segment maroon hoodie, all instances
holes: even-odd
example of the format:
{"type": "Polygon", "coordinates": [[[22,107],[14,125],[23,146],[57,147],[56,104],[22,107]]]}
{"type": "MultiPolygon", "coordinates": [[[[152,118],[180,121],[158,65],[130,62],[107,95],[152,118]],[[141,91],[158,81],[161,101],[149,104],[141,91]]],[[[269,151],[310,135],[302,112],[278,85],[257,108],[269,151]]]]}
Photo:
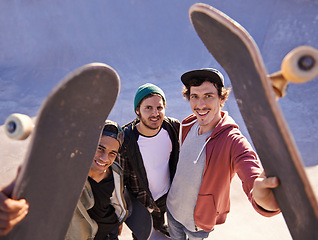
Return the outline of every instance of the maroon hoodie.
{"type": "MultiPolygon", "coordinates": [[[[196,226],[208,232],[212,230],[214,225],[224,223],[230,210],[230,184],[236,172],[242,182],[243,189],[249,200],[252,204],[255,210],[262,215],[268,217],[278,214],[281,211],[271,212],[267,211],[257,205],[253,198],[251,191],[255,180],[263,170],[256,154],[247,140],[241,133],[238,126],[233,119],[229,116],[227,112],[223,111],[221,113],[222,118],[211,134],[207,139],[207,143],[205,148],[206,154],[206,159],[205,168],[203,173],[203,177],[196,204],[194,212],[194,218],[196,226]]],[[[183,120],[182,125],[182,144],[190,129],[197,120],[194,113],[183,120]]]]}

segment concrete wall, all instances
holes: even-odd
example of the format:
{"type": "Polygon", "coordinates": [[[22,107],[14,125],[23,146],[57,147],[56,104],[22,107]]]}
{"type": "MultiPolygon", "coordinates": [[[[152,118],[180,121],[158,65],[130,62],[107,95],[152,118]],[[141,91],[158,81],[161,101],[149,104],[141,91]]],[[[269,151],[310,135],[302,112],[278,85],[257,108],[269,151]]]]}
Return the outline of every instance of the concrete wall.
{"type": "MultiPolygon", "coordinates": [[[[61,1],[5,0],[0,2],[0,126],[4,123],[5,118],[14,111],[35,116],[43,100],[55,85],[69,72],[82,65],[92,62],[102,62],[110,65],[116,69],[121,77],[122,87],[117,103],[109,118],[123,125],[135,117],[133,110],[133,99],[136,89],[145,82],[151,82],[158,85],[166,92],[168,104],[167,115],[174,116],[180,120],[192,112],[187,102],[180,95],[181,88],[180,75],[187,70],[205,67],[219,67],[197,36],[189,20],[188,9],[196,1],[172,0],[167,1],[126,0],[93,0],[61,1]]],[[[265,1],[245,0],[210,0],[205,2],[221,10],[244,26],[254,38],[262,52],[265,64],[269,72],[277,71],[284,55],[295,47],[306,44],[318,47],[318,0],[269,0],[265,1]]],[[[316,165],[318,152],[316,146],[318,127],[317,117],[318,107],[316,93],[318,89],[317,79],[307,84],[290,86],[288,96],[281,100],[280,104],[292,131],[307,166],[316,165]]],[[[242,131],[248,136],[232,94],[225,108],[242,127],[242,131]]],[[[226,85],[231,86],[230,80],[226,78],[226,85]]]]}

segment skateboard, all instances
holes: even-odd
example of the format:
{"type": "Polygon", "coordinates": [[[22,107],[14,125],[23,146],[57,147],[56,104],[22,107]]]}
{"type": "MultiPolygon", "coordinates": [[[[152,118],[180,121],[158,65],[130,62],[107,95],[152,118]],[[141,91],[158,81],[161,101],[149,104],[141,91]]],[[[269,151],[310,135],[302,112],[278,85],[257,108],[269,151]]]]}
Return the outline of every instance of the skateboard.
{"type": "MultiPolygon", "coordinates": [[[[227,73],[231,81],[235,97],[241,113],[267,176],[277,176],[280,181],[280,186],[274,189],[274,193],[293,239],[318,239],[318,205],[312,188],[306,175],[301,158],[289,129],[275,98],[276,96],[269,76],[264,65],[260,52],[255,42],[248,32],[238,23],[220,11],[206,4],[194,4],[189,11],[191,22],[197,33],[208,50],[227,73]]],[[[317,77],[318,54],[316,49],[306,46],[297,49],[285,57],[280,72],[273,74],[282,81],[303,82],[317,77]]]]}
{"type": "Polygon", "coordinates": [[[126,224],[138,240],[146,240],[150,238],[152,231],[152,217],[149,211],[134,197],[125,189],[124,194],[129,214],[126,220],[125,221],[126,224]]]}
{"type": "Polygon", "coordinates": [[[64,239],[90,168],[98,143],[103,126],[117,98],[120,87],[119,75],[110,66],[100,63],[92,63],[79,68],[71,73],[56,86],[44,101],[39,110],[34,127],[31,120],[24,115],[15,115],[10,117],[6,124],[7,136],[18,139],[24,139],[31,131],[29,147],[16,182],[12,197],[16,199],[24,198],[28,201],[30,206],[28,215],[6,236],[0,239],[20,240],[25,239],[44,240],[59,240],[64,239]]]}

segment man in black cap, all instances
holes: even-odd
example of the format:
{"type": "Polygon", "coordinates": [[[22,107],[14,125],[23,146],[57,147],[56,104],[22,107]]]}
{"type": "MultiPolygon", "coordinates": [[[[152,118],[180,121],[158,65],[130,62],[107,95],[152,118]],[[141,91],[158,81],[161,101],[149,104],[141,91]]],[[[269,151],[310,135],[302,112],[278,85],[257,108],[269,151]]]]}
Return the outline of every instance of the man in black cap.
{"type": "MultiPolygon", "coordinates": [[[[110,240],[117,239],[121,231],[123,222],[126,218],[128,214],[123,193],[123,175],[121,167],[115,161],[118,157],[119,149],[124,140],[123,131],[119,125],[111,120],[106,120],[94,158],[89,172],[88,177],[77,205],[66,236],[65,240],[79,240],[96,239],[110,240]]],[[[19,200],[14,200],[10,198],[15,181],[0,191],[0,236],[8,234],[27,214],[29,206],[25,199],[19,200]]]]}
{"type": "Polygon", "coordinates": [[[166,198],[173,178],[175,173],[179,152],[179,132],[180,124],[178,120],[165,116],[166,101],[164,92],[157,86],[151,83],[147,83],[139,87],[135,95],[134,104],[134,108],[137,118],[123,127],[125,138],[121,153],[121,160],[120,164],[124,171],[124,178],[125,184],[128,190],[135,197],[151,212],[153,220],[153,228],[169,236],[167,225],[164,225],[164,215],[166,211],[166,198]]]}
{"type": "Polygon", "coordinates": [[[256,154],[247,140],[240,132],[237,125],[227,112],[221,110],[231,90],[224,87],[224,79],[221,73],[215,69],[201,69],[188,72],[182,75],[181,79],[184,85],[183,95],[190,103],[193,113],[182,121],[180,156],[176,173],[167,198],[167,212],[170,235],[172,239],[186,239],[186,235],[191,239],[203,239],[208,237],[209,233],[213,230],[215,225],[224,223],[230,210],[230,184],[236,172],[242,182],[243,189],[255,210],[261,214],[268,217],[278,214],[280,211],[271,189],[277,187],[279,183],[277,178],[266,178],[262,174],[262,168],[256,154]]]}
{"type": "Polygon", "coordinates": [[[122,170],[118,163],[115,161],[118,157],[118,153],[124,139],[123,131],[117,123],[109,120],[106,120],[98,145],[88,176],[69,227],[65,240],[85,240],[89,239],[102,240],[118,240],[118,236],[121,232],[123,222],[126,218],[128,214],[123,193],[123,175],[122,170]]]}

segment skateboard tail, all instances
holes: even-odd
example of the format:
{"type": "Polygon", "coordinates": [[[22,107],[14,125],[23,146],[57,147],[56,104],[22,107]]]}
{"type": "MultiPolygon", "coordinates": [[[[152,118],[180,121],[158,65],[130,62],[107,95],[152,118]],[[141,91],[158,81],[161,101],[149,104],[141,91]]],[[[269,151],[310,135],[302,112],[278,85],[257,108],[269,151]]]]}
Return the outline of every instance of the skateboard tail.
{"type": "Polygon", "coordinates": [[[105,64],[93,63],[84,66],[76,70],[63,79],[52,91],[41,105],[36,121],[35,127],[26,157],[17,180],[14,191],[15,198],[25,198],[30,204],[29,215],[4,239],[64,239],[67,229],[85,182],[96,151],[102,128],[115,102],[120,90],[120,80],[115,70],[105,64]]]}
{"type": "MultiPolygon", "coordinates": [[[[208,50],[215,58],[225,70],[229,68],[235,67],[234,65],[223,64],[217,60],[222,58],[223,53],[221,48],[226,46],[222,43],[217,41],[213,38],[209,38],[210,34],[204,34],[203,30],[204,31],[207,31],[205,23],[207,21],[199,21],[200,17],[192,17],[195,15],[202,15],[215,20],[215,24],[224,25],[223,29],[225,28],[232,32],[233,35],[240,36],[240,40],[243,41],[244,46],[253,46],[254,49],[250,53],[252,59],[258,72],[268,73],[263,63],[263,59],[258,57],[262,55],[256,43],[245,28],[225,14],[219,10],[212,7],[206,4],[195,4],[190,7],[189,14],[190,20],[196,31],[202,31],[202,32],[199,36],[204,44],[208,50]],[[215,52],[210,46],[213,45],[220,45],[219,49],[215,52]]],[[[267,89],[266,94],[269,94],[268,98],[271,99],[273,94],[271,90],[272,88],[267,79],[264,75],[259,75],[263,81],[262,80],[263,87],[267,89]]]]}
{"type": "Polygon", "coordinates": [[[189,13],[191,22],[202,41],[209,51],[225,70],[231,80],[233,87],[235,96],[244,120],[268,176],[279,176],[283,187],[279,187],[275,190],[275,194],[291,233],[294,235],[305,237],[306,226],[317,226],[318,212],[317,201],[304,170],[300,155],[294,142],[282,113],[275,100],[274,94],[259,50],[253,39],[245,29],[238,23],[223,13],[216,9],[205,4],[195,4],[190,9],[189,13]],[[301,208],[309,210],[307,205],[311,206],[311,211],[300,213],[301,208]],[[294,164],[281,164],[282,159],[286,162],[288,160],[294,164]],[[297,191],[294,181],[301,179],[297,186],[297,191]],[[310,218],[313,222],[307,221],[303,223],[306,218],[310,218]],[[262,102],[262,104],[250,104],[250,103],[262,102]],[[308,197],[303,201],[304,196],[308,197]],[[285,174],[280,174],[283,170],[285,174]],[[280,149],[278,146],[284,146],[280,149]],[[298,204],[300,201],[302,206],[298,204]]]}

